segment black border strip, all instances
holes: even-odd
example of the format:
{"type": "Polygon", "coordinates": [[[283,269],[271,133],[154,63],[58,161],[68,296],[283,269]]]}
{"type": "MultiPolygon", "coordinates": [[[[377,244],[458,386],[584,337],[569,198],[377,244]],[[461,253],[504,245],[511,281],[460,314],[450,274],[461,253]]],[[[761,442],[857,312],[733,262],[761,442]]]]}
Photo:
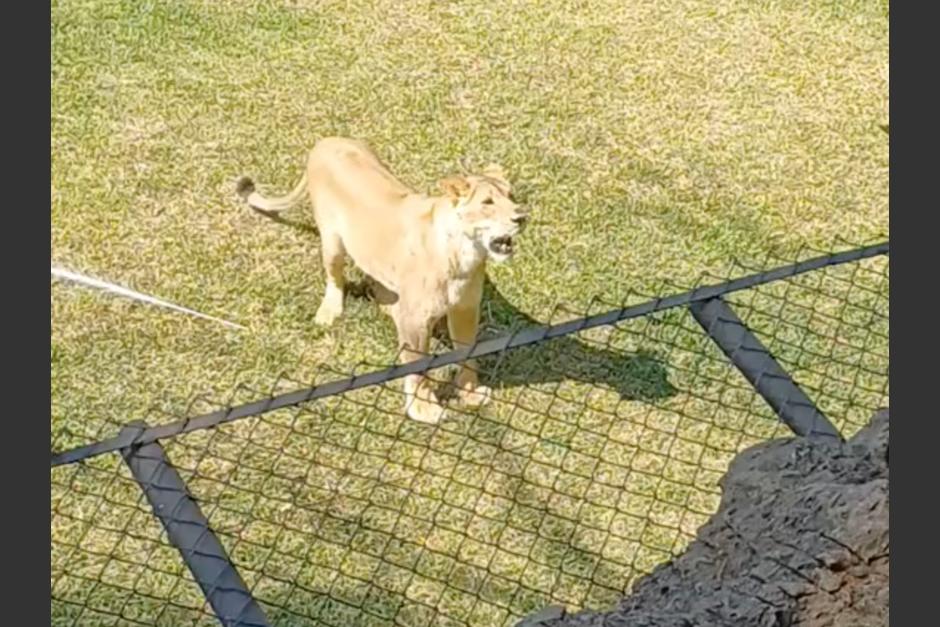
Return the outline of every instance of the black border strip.
{"type": "Polygon", "coordinates": [[[689,308],[693,316],[711,338],[752,385],[760,396],[772,407],[780,419],[797,435],[842,438],[838,430],[799,387],[789,374],[773,357],[768,350],[726,302],[719,297],[710,300],[692,303],[689,308]]]}
{"type": "Polygon", "coordinates": [[[718,284],[705,286],[667,297],[555,325],[533,327],[511,334],[479,342],[475,345],[361,375],[299,390],[155,427],[127,429],[116,437],[53,454],[51,458],[51,467],[68,464],[137,444],[143,444],[178,435],[207,428],[357,389],[382,383],[409,375],[460,362],[472,357],[481,357],[565,335],[715,298],[729,293],[746,289],[827,267],[888,254],[889,241],[875,245],[827,255],[718,284]]]}
{"type": "MultiPolygon", "coordinates": [[[[166,530],[169,542],[178,550],[219,620],[226,627],[269,627],[267,619],[229,558],[219,539],[211,529],[208,521],[196,502],[190,495],[184,482],[169,460],[160,444],[155,441],[141,445],[126,448],[120,451],[134,478],[138,482],[152,507],[154,515],[160,520],[166,530]]],[[[142,422],[126,426],[123,432],[135,433],[146,426],[142,422]]]]}

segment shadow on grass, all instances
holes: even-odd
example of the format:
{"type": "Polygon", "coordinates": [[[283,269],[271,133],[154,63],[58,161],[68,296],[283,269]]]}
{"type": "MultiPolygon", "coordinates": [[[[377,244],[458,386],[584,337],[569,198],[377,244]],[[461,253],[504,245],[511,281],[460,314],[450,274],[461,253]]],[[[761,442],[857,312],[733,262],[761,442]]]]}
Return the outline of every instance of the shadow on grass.
{"type": "Polygon", "coordinates": [[[254,212],[275,222],[298,230],[307,233],[318,235],[319,232],[315,224],[313,224],[283,217],[280,213],[267,211],[253,207],[250,207],[254,212]]]}
{"type": "MultiPolygon", "coordinates": [[[[670,384],[664,363],[652,351],[640,350],[630,353],[574,335],[566,335],[531,346],[480,359],[481,378],[492,387],[503,388],[557,382],[567,379],[603,386],[615,391],[625,400],[655,401],[673,396],[677,390],[670,384]]],[[[484,288],[483,304],[482,337],[492,336],[545,324],[522,311],[507,300],[487,278],[484,288]]]]}
{"type": "MultiPolygon", "coordinates": [[[[652,351],[640,350],[631,353],[573,335],[566,335],[534,345],[479,359],[480,382],[498,389],[520,387],[571,380],[602,386],[617,392],[623,400],[653,401],[672,397],[677,392],[669,381],[665,364],[652,351]]],[[[484,339],[543,324],[508,301],[487,278],[484,288],[480,338],[484,339]]],[[[376,301],[372,279],[347,283],[347,297],[376,301]]],[[[447,331],[446,319],[441,319],[434,330],[434,338],[451,347],[447,331]]]]}

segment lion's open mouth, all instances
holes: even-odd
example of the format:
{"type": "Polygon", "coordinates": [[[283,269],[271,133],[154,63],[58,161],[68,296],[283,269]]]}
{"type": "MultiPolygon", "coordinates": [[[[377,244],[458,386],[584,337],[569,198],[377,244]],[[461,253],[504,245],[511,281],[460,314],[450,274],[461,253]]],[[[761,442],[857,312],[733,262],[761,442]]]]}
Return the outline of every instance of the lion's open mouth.
{"type": "Polygon", "coordinates": [[[489,249],[496,254],[505,256],[513,254],[513,240],[511,236],[504,236],[493,238],[489,243],[489,249]]]}

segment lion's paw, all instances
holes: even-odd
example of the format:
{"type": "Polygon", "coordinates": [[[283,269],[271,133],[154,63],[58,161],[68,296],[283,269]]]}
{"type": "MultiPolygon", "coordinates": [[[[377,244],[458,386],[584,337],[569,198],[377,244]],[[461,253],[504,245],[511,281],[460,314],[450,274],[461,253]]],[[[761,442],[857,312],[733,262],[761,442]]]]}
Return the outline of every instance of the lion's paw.
{"type": "Polygon", "coordinates": [[[323,326],[331,326],[342,313],[342,305],[337,306],[336,304],[325,300],[321,304],[316,313],[314,320],[316,324],[323,326]]]}
{"type": "Polygon", "coordinates": [[[458,391],[458,396],[462,404],[472,407],[479,407],[489,403],[492,399],[492,389],[484,385],[480,385],[473,389],[463,389],[458,391]]]}
{"type": "Polygon", "coordinates": [[[415,397],[410,400],[406,407],[406,415],[410,418],[419,422],[430,424],[437,424],[444,417],[445,409],[435,397],[431,400],[427,400],[415,397]]]}

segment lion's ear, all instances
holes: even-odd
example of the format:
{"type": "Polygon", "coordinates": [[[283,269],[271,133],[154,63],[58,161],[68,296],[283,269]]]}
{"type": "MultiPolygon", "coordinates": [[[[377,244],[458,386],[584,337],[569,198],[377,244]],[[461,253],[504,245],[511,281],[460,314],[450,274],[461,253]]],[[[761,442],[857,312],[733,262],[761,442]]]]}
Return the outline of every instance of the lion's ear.
{"type": "Polygon", "coordinates": [[[511,187],[505,171],[503,167],[496,163],[492,163],[483,168],[483,174],[488,177],[496,180],[505,185],[507,190],[511,187]]]}
{"type": "Polygon", "coordinates": [[[456,175],[451,175],[441,180],[438,185],[444,193],[453,199],[457,199],[469,195],[471,188],[470,182],[464,176],[456,175]]]}

